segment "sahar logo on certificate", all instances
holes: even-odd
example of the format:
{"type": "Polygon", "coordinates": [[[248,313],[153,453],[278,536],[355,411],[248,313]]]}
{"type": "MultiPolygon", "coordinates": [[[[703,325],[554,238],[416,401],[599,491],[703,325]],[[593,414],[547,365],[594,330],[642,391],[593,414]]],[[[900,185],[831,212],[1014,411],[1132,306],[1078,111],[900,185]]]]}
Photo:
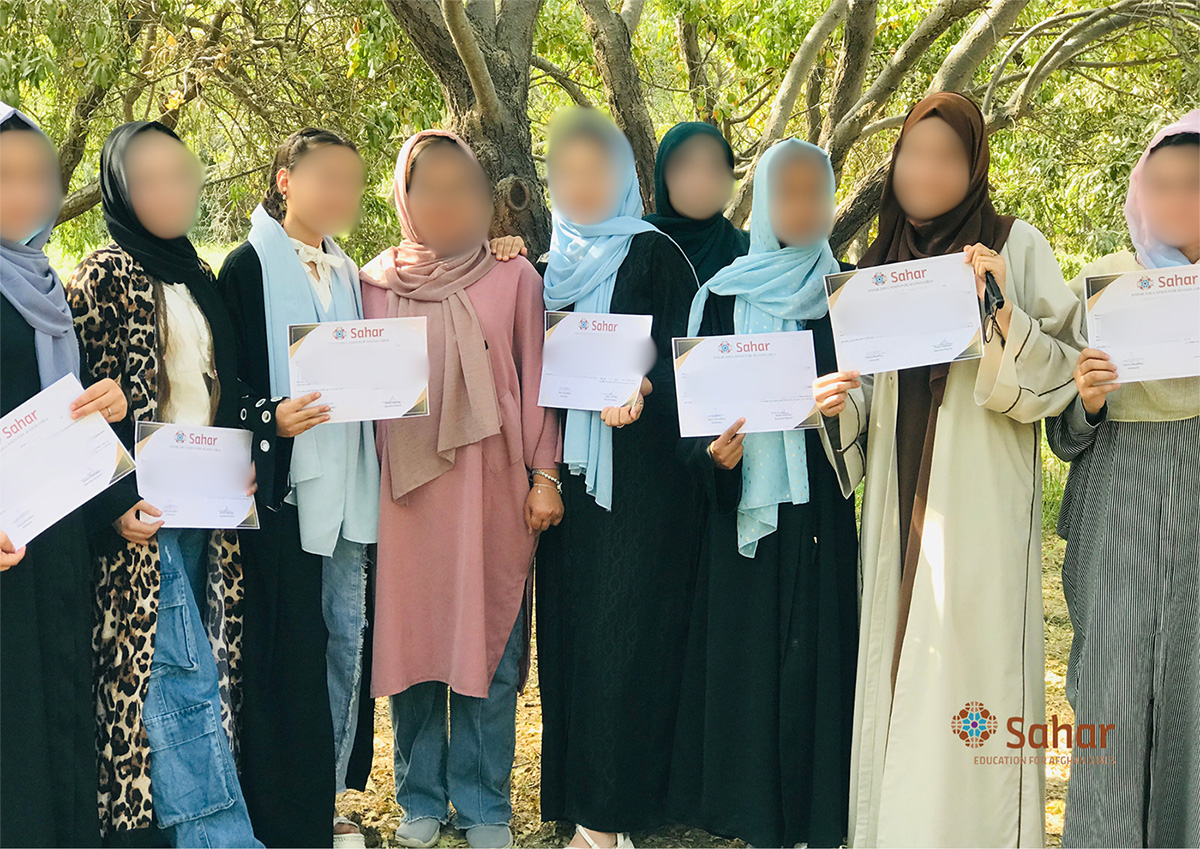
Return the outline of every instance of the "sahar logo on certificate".
{"type": "Polygon", "coordinates": [[[1137,284],[1139,289],[1143,289],[1143,290],[1151,288],[1152,282],[1148,276],[1144,276],[1139,279],[1137,284]]]}
{"type": "Polygon", "coordinates": [[[334,329],[333,334],[333,338],[340,341],[346,337],[346,332],[344,328],[340,326],[334,329]]]}
{"type": "Polygon", "coordinates": [[[174,438],[176,443],[183,444],[186,440],[186,435],[182,430],[178,430],[174,438]]]}
{"type": "Polygon", "coordinates": [[[589,325],[587,319],[581,319],[579,322],[579,326],[581,330],[587,330],[589,325]]]}
{"type": "Polygon", "coordinates": [[[963,708],[952,717],[951,724],[951,731],[963,741],[964,745],[970,748],[978,748],[990,737],[996,733],[998,725],[996,717],[980,702],[971,701],[966,703],[963,708]]]}
{"type": "Polygon", "coordinates": [[[881,272],[877,272],[872,278],[872,282],[876,285],[881,285],[885,283],[886,279],[885,275],[881,272]]]}
{"type": "Polygon", "coordinates": [[[728,354],[731,350],[731,346],[729,342],[721,342],[718,346],[719,353],[728,354]]]}

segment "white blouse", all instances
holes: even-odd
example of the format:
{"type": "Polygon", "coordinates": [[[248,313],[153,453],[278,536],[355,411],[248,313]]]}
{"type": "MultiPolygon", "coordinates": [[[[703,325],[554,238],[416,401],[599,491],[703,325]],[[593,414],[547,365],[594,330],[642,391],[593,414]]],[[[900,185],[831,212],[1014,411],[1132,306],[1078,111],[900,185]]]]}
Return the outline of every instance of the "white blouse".
{"type": "Polygon", "coordinates": [[[213,371],[211,332],[205,317],[185,283],[164,283],[162,287],[164,304],[166,308],[167,342],[164,358],[164,365],[170,388],[168,402],[159,409],[163,421],[179,424],[206,426],[211,425],[211,386],[216,379],[213,371]]]}
{"type": "Polygon", "coordinates": [[[332,302],[332,269],[341,267],[343,263],[341,257],[331,255],[319,247],[315,247],[297,239],[289,238],[307,272],[309,279],[325,310],[329,309],[332,302]]]}

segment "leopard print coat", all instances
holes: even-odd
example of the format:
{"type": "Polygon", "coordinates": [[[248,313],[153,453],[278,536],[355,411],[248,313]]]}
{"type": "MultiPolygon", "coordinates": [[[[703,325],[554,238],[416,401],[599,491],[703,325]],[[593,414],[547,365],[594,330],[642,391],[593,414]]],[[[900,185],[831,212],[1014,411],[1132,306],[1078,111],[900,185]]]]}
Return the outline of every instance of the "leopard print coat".
{"type": "MultiPolygon", "coordinates": [[[[154,649],[160,574],[157,538],[142,546],[118,538],[108,551],[98,554],[96,598],[98,611],[93,635],[96,681],[100,821],[104,833],[152,826],[153,818],[148,742],[142,718],[154,649]]],[[[113,377],[127,390],[129,420],[157,420],[158,396],[156,385],[161,359],[155,282],[129,254],[113,243],[86,256],[65,285],[78,334],[87,352],[93,379],[113,377]]],[[[236,721],[241,633],[242,574],[236,531],[213,531],[209,541],[207,598],[202,613],[218,670],[223,724],[236,753],[236,721]]]]}

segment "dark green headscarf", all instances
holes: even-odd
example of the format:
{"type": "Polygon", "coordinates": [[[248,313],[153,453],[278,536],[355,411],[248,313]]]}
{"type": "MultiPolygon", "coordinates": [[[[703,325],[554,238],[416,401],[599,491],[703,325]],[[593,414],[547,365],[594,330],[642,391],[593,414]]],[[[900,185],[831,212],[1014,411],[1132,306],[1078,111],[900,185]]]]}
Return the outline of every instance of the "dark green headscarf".
{"type": "Polygon", "coordinates": [[[646,216],[647,220],[676,241],[691,261],[700,284],[704,283],[717,272],[748,251],[749,233],[736,227],[720,213],[702,221],[681,216],[670,203],[665,180],[666,166],[671,156],[686,141],[695,135],[706,134],[718,139],[725,151],[729,167],[734,168],[734,156],[731,147],[715,126],[701,122],[684,122],[675,125],[664,135],[658,149],[655,166],[655,198],[656,212],[646,216]]]}

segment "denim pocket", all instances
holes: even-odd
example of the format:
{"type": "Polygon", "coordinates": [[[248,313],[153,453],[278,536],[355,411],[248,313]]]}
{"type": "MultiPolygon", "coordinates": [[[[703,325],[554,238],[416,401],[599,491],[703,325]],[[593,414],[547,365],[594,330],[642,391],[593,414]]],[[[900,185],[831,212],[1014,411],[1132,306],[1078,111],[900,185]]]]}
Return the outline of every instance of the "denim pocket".
{"type": "Polygon", "coordinates": [[[163,667],[188,670],[198,669],[199,657],[197,649],[198,637],[188,604],[189,590],[186,576],[180,572],[164,571],[161,576],[156,633],[152,663],[152,674],[163,667]]]}
{"type": "Polygon", "coordinates": [[[232,774],[230,757],[221,749],[229,744],[211,703],[200,703],[165,714],[144,717],[151,753],[152,802],[159,826],[165,828],[183,822],[197,819],[231,807],[236,801],[236,776],[232,774]]]}

